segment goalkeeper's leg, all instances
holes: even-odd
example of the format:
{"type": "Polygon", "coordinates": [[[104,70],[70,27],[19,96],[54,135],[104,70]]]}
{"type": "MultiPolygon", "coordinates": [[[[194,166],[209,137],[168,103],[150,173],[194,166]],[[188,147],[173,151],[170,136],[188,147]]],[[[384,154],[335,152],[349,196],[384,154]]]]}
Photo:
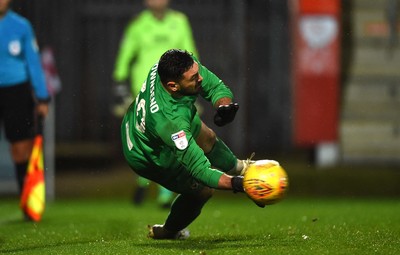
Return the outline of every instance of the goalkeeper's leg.
{"type": "Polygon", "coordinates": [[[185,228],[188,226],[200,215],[202,209],[205,204],[211,197],[213,193],[213,189],[202,185],[197,182],[193,182],[192,187],[189,188],[191,191],[183,193],[177,196],[172,205],[171,210],[165,222],[165,224],[161,225],[157,224],[149,227],[149,234],[148,236],[154,239],[185,239],[189,237],[189,231],[185,228]],[[197,183],[197,187],[193,186],[196,183],[197,183]]]}
{"type": "Polygon", "coordinates": [[[197,218],[200,214],[203,207],[207,201],[211,198],[213,193],[213,189],[208,187],[204,187],[198,194],[181,194],[177,196],[172,205],[171,210],[164,225],[165,229],[172,232],[176,232],[181,230],[185,228],[197,218]]]}

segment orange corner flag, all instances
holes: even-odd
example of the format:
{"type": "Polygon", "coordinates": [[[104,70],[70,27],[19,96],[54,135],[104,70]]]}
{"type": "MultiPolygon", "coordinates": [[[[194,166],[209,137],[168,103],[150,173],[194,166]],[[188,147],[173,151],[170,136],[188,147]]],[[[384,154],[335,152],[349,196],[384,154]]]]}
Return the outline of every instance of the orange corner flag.
{"type": "Polygon", "coordinates": [[[32,153],[30,158],[21,198],[21,202],[20,205],[26,216],[27,216],[32,220],[38,222],[40,221],[45,207],[45,180],[44,175],[43,152],[43,136],[39,133],[35,138],[32,153]]]}

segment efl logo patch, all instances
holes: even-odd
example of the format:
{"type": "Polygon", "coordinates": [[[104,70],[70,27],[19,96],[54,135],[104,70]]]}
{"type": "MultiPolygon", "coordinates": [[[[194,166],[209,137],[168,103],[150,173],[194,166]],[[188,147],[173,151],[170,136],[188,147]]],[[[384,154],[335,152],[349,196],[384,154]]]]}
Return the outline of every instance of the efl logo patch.
{"type": "Polygon", "coordinates": [[[173,140],[175,144],[178,149],[183,150],[187,148],[188,144],[188,143],[185,132],[182,130],[178,132],[171,135],[171,139],[173,140]]]}

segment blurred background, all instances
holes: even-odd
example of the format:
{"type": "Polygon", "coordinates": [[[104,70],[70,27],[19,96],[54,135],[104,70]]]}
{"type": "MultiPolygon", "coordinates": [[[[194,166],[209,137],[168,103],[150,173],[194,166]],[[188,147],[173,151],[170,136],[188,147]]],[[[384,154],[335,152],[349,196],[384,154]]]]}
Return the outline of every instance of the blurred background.
{"type": "MultiPolygon", "coordinates": [[[[399,45],[400,5],[397,0],[171,0],[171,7],[186,14],[191,23],[201,62],[220,77],[232,89],[241,108],[234,123],[220,129],[212,123],[213,111],[205,101],[199,101],[204,107],[203,119],[232,149],[241,158],[247,157],[254,151],[257,158],[277,158],[293,178],[291,192],[302,194],[351,194],[378,195],[400,195],[400,49],[399,45]],[[345,189],[338,193],[338,185],[345,189]]],[[[46,152],[49,196],[92,194],[130,194],[135,176],[124,163],[119,142],[119,125],[121,120],[112,115],[112,73],[119,45],[125,26],[137,14],[144,9],[142,1],[122,0],[45,0],[35,1],[13,0],[13,9],[30,20],[35,30],[40,48],[51,47],[62,86],[52,103],[53,113],[47,121],[46,152]]],[[[1,192],[5,194],[16,193],[12,165],[7,166],[7,146],[1,140],[1,192]]]]}

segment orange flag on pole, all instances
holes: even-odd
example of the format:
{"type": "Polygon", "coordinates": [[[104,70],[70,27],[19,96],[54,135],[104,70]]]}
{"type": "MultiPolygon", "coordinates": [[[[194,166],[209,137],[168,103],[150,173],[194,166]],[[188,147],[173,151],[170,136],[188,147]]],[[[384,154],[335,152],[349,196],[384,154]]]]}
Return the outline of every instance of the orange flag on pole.
{"type": "Polygon", "coordinates": [[[40,221],[45,208],[45,181],[44,174],[43,151],[43,120],[39,116],[37,126],[37,134],[34,140],[33,150],[30,158],[22,192],[21,201],[20,206],[24,213],[32,220],[38,222],[40,221]]]}

